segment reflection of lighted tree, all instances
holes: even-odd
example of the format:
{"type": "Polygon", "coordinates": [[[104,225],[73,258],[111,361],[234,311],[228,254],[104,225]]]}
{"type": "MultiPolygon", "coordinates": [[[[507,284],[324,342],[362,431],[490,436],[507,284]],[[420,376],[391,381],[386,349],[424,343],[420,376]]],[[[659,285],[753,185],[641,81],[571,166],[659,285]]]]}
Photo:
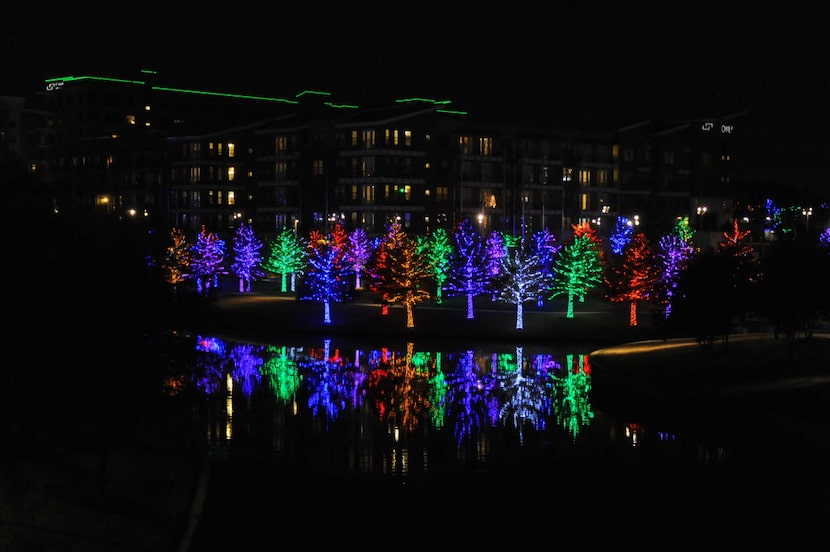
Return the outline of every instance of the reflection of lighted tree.
{"type": "Polygon", "coordinates": [[[447,377],[448,383],[447,393],[445,397],[445,409],[451,419],[455,420],[454,434],[459,444],[486,425],[484,397],[482,391],[483,387],[475,361],[474,351],[468,350],[460,355],[456,367],[447,377]]]}
{"type": "Polygon", "coordinates": [[[214,395],[218,391],[220,384],[224,383],[225,369],[226,346],[223,341],[213,337],[208,337],[197,336],[195,350],[201,354],[196,355],[195,362],[195,386],[208,395],[214,395]]]}
{"type": "Polygon", "coordinates": [[[544,391],[544,387],[533,378],[524,376],[522,367],[524,359],[522,347],[517,347],[516,356],[518,368],[511,377],[507,378],[504,388],[506,397],[499,414],[501,420],[505,421],[511,418],[514,428],[518,431],[520,443],[524,442],[524,425],[529,422],[534,429],[544,429],[546,419],[542,415],[546,410],[549,400],[544,391]]]}
{"type": "Polygon", "coordinates": [[[332,358],[330,350],[331,339],[325,339],[322,353],[315,351],[312,358],[301,363],[302,367],[310,370],[306,380],[309,392],[308,405],[315,417],[322,410],[329,422],[336,419],[348,404],[346,397],[351,397],[351,393],[341,376],[340,368],[344,360],[337,355],[332,358]]]}
{"type": "Polygon", "coordinates": [[[396,355],[390,363],[390,370],[392,386],[392,392],[395,399],[396,409],[390,413],[395,419],[399,427],[408,431],[412,431],[417,427],[422,416],[429,410],[429,393],[428,382],[429,370],[419,373],[419,370],[413,362],[414,354],[414,343],[408,342],[406,346],[406,353],[402,355],[396,355]]]}
{"type": "Polygon", "coordinates": [[[243,395],[247,397],[251,396],[254,388],[259,384],[261,377],[259,367],[263,362],[262,358],[258,356],[261,352],[261,348],[248,344],[239,344],[231,349],[230,355],[233,367],[231,373],[234,380],[240,383],[243,395]]]}
{"type": "Polygon", "coordinates": [[[276,396],[284,403],[294,400],[301,383],[298,368],[298,363],[294,357],[287,354],[288,348],[284,345],[280,347],[269,346],[266,350],[268,357],[260,368],[262,375],[269,383],[276,396]]]}
{"type": "Polygon", "coordinates": [[[554,415],[557,423],[569,432],[574,439],[583,427],[589,425],[593,419],[594,413],[590,401],[591,379],[588,355],[566,355],[566,360],[564,368],[559,375],[552,374],[553,388],[553,405],[554,415]]]}

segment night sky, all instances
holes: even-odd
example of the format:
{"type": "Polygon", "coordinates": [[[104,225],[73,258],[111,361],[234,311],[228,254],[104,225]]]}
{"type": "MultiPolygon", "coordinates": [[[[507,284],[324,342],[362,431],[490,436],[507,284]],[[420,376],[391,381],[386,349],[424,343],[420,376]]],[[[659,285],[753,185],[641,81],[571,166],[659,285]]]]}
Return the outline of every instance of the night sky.
{"type": "Polygon", "coordinates": [[[334,8],[324,3],[293,4],[281,15],[280,3],[262,13],[208,15],[190,20],[178,13],[141,4],[134,14],[117,9],[117,15],[87,12],[81,18],[68,7],[28,8],[14,21],[8,19],[0,36],[0,94],[23,95],[41,89],[44,78],[73,74],[128,75],[142,68],[156,69],[165,85],[287,97],[305,89],[330,90],[338,101],[364,104],[412,95],[452,100],[454,107],[493,118],[569,126],[621,126],[667,114],[689,119],[751,109],[767,122],[760,159],[774,158],[779,147],[790,157],[795,144],[806,144],[818,158],[830,151],[826,130],[830,121],[830,75],[824,16],[817,7],[785,13],[782,6],[723,8],[719,3],[607,2],[593,1],[575,2],[569,7],[512,2],[496,7],[480,3],[481,11],[422,4],[340,4],[334,8]],[[91,22],[73,22],[87,16],[91,22]]]}

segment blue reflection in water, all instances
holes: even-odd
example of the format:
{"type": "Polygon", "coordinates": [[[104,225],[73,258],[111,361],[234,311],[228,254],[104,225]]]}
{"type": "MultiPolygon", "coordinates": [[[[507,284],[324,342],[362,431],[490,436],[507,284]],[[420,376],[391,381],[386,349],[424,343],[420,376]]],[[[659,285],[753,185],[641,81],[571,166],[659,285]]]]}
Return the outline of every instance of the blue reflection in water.
{"type": "MultiPolygon", "coordinates": [[[[506,457],[504,451],[548,448],[563,456],[581,448],[609,449],[609,442],[634,451],[648,430],[635,423],[621,424],[595,411],[591,402],[591,368],[588,354],[528,352],[521,345],[510,351],[464,350],[458,352],[416,351],[412,342],[400,350],[389,348],[341,350],[330,339],[323,339],[320,347],[257,345],[206,336],[183,336],[193,340],[194,358],[189,370],[192,384],[208,402],[208,435],[214,454],[224,454],[236,444],[270,454],[291,455],[311,465],[330,464],[346,472],[409,476],[414,470],[422,473],[463,467],[485,470],[492,456],[506,457]]],[[[699,444],[686,453],[698,459],[725,458],[724,451],[702,452],[699,444]]],[[[654,431],[649,436],[661,443],[681,442],[674,434],[654,431]]]]}

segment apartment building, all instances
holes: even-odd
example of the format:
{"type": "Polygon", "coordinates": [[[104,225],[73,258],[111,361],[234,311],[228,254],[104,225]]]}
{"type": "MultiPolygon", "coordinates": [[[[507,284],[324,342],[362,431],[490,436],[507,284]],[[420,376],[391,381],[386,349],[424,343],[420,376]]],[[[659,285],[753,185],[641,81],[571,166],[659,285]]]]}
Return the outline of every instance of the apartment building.
{"type": "Polygon", "coordinates": [[[46,149],[31,160],[54,193],[56,208],[89,210],[113,217],[141,220],[162,230],[177,227],[193,233],[202,227],[226,235],[241,222],[251,224],[264,239],[287,226],[299,232],[326,231],[339,223],[347,228],[362,227],[371,235],[379,234],[390,220],[398,220],[408,232],[419,234],[440,226],[449,228],[466,216],[485,232],[501,231],[521,236],[546,228],[565,240],[576,223],[589,222],[607,237],[621,215],[639,223],[643,232],[667,232],[679,217],[688,217],[697,229],[717,233],[732,221],[734,135],[728,129],[740,124],[741,115],[694,120],[636,122],[621,128],[566,129],[488,121],[448,100],[401,98],[371,105],[354,105],[326,91],[302,91],[288,99],[169,86],[152,70],[129,76],[77,76],[49,79],[29,102],[38,113],[48,114],[49,124],[41,128],[46,149]]]}

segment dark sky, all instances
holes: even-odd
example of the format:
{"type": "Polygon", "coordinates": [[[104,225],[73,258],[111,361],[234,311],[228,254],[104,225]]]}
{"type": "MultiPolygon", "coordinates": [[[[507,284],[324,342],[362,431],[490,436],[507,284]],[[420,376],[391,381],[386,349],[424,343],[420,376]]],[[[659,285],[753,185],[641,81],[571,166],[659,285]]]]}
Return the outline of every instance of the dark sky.
{"type": "Polygon", "coordinates": [[[157,69],[166,85],[288,97],[308,87],[332,92],[337,100],[362,104],[414,95],[453,100],[453,106],[481,113],[570,123],[591,118],[622,126],[664,112],[690,117],[727,113],[751,108],[781,128],[767,130],[785,148],[805,138],[824,140],[818,147],[826,157],[830,78],[824,14],[818,8],[800,9],[781,5],[759,8],[757,3],[724,9],[720,3],[608,2],[593,0],[564,5],[512,2],[496,6],[484,2],[469,10],[428,4],[355,4],[295,3],[282,14],[280,3],[264,11],[241,9],[242,14],[226,13],[226,7],[215,16],[187,17],[169,9],[143,4],[135,9],[77,15],[69,6],[25,8],[14,22],[8,19],[0,36],[0,94],[24,95],[41,87],[44,78],[69,74],[123,74],[143,68],[157,69]]]}

